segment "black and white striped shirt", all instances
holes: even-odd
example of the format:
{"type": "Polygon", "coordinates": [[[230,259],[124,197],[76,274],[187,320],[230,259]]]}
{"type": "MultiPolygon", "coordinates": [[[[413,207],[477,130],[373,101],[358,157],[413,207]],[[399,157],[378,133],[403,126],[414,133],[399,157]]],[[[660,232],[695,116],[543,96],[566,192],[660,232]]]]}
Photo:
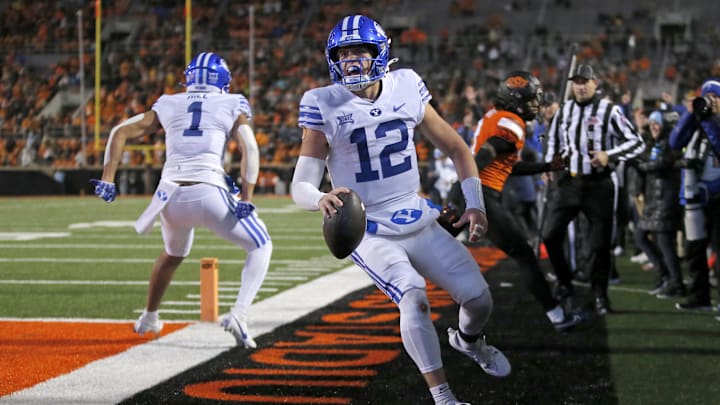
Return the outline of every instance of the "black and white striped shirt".
{"type": "Polygon", "coordinates": [[[556,153],[569,158],[569,171],[574,175],[586,175],[610,172],[610,168],[593,168],[590,163],[592,158],[589,152],[601,150],[607,152],[610,162],[624,161],[634,158],[643,152],[645,148],[644,142],[628,119],[624,115],[619,107],[607,99],[596,95],[590,102],[583,106],[572,100],[567,101],[554,117],[548,133],[548,142],[545,157],[545,162],[551,162],[556,153]]]}

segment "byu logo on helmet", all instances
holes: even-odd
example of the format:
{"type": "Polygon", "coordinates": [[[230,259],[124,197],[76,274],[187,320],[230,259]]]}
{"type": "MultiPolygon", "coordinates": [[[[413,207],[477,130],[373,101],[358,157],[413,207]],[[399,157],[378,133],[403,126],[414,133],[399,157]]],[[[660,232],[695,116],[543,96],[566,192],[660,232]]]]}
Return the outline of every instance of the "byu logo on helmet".
{"type": "Polygon", "coordinates": [[[229,83],[231,78],[231,74],[225,60],[214,53],[208,52],[202,52],[193,58],[185,71],[187,91],[192,92],[216,92],[225,93],[229,92],[229,83]]]}
{"type": "Polygon", "coordinates": [[[363,15],[351,15],[343,18],[332,30],[328,38],[326,50],[326,60],[329,67],[330,77],[333,83],[340,84],[352,91],[358,91],[366,88],[373,83],[383,78],[389,70],[389,58],[390,40],[377,22],[363,15]],[[350,75],[346,76],[338,57],[338,48],[359,45],[367,45],[373,57],[369,59],[372,63],[368,72],[350,75]]]}

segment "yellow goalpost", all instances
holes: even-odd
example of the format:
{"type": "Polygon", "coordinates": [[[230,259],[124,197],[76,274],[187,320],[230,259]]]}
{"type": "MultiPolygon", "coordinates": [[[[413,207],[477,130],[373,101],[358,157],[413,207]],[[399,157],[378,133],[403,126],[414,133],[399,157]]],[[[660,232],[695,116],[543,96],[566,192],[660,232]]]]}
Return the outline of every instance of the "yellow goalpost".
{"type": "MultiPolygon", "coordinates": [[[[105,146],[101,144],[101,115],[100,100],[102,43],[102,0],[95,0],[95,17],[96,21],[95,32],[95,52],[94,56],[95,64],[94,97],[94,148],[97,153],[104,150],[105,146]]],[[[192,55],[192,0],[185,0],[185,60],[186,66],[190,62],[192,55]]],[[[127,145],[124,150],[139,150],[144,152],[146,162],[152,162],[152,152],[158,148],[153,145],[127,145]]]]}

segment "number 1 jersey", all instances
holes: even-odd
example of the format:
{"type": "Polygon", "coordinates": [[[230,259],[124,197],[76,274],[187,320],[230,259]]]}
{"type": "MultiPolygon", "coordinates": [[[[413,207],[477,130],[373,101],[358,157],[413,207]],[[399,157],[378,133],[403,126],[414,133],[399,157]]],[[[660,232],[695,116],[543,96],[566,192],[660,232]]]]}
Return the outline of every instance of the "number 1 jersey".
{"type": "Polygon", "coordinates": [[[194,181],[203,182],[226,188],[226,183],[224,179],[223,157],[234,123],[241,114],[245,115],[248,119],[252,118],[250,106],[245,97],[238,94],[230,94],[190,92],[171,95],[162,95],[151,108],[156,112],[159,122],[165,130],[166,160],[162,175],[163,179],[173,181],[194,181]]]}

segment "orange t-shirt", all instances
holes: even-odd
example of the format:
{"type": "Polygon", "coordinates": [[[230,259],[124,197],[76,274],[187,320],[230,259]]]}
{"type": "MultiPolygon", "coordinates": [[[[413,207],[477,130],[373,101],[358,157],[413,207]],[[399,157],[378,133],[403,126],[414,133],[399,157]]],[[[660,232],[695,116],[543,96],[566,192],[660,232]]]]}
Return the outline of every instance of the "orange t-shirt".
{"type": "Polygon", "coordinates": [[[517,153],[501,154],[495,157],[491,163],[480,171],[480,177],[483,185],[487,186],[497,191],[501,191],[514,165],[518,161],[525,142],[525,130],[526,126],[524,121],[514,113],[506,111],[490,109],[478,123],[474,138],[472,149],[474,154],[477,154],[480,149],[490,137],[499,137],[515,145],[517,153]]]}

